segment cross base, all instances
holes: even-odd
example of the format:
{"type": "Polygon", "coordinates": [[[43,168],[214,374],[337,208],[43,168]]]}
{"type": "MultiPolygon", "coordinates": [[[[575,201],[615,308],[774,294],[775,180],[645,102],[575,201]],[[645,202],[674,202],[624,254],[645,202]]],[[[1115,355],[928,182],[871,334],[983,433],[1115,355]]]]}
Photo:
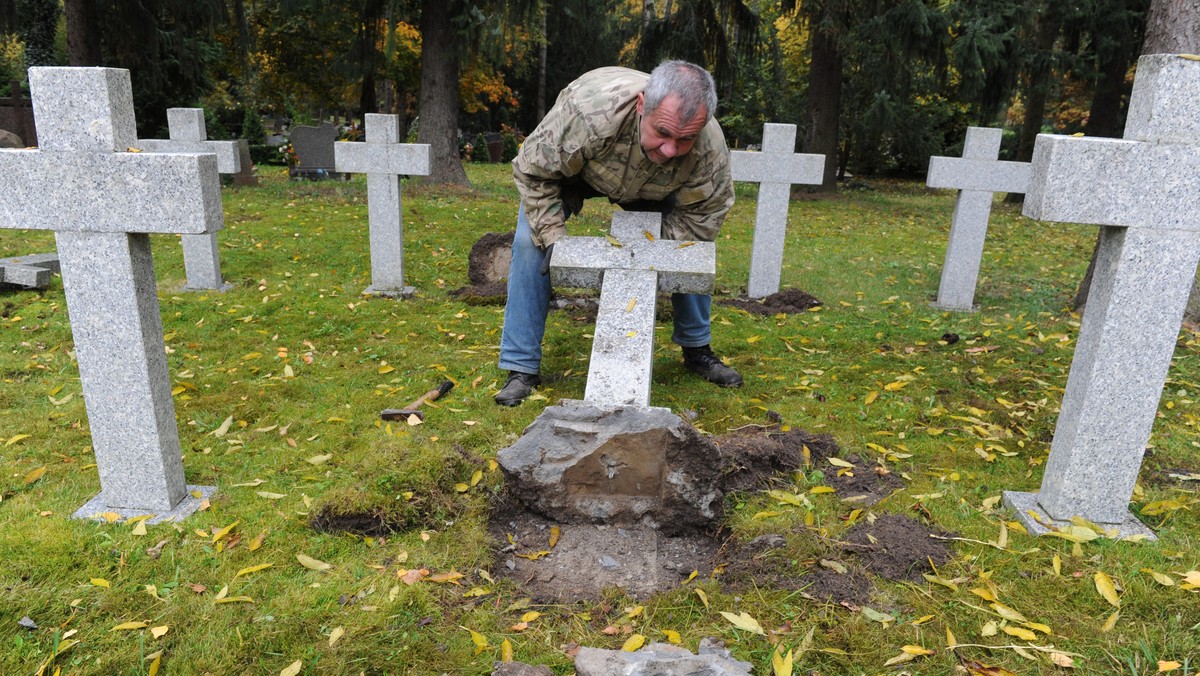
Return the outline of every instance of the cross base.
{"type": "Polygon", "coordinates": [[[974,313],[979,311],[980,307],[978,304],[973,304],[969,307],[963,307],[955,305],[943,304],[935,300],[928,303],[930,308],[941,311],[944,311],[966,313],[974,313]]]}
{"type": "Polygon", "coordinates": [[[200,486],[188,485],[184,498],[168,512],[158,512],[147,509],[129,508],[115,508],[108,505],[103,493],[97,495],[72,514],[72,518],[82,520],[106,521],[100,515],[106,512],[117,513],[120,517],[119,522],[135,517],[149,514],[154,516],[146,520],[147,525],[168,521],[180,521],[198,510],[202,502],[210,498],[216,491],[216,486],[200,486]],[[200,497],[195,497],[194,493],[199,493],[200,497]]]}
{"type": "Polygon", "coordinates": [[[191,286],[186,282],[178,289],[183,292],[197,292],[214,291],[220,293],[226,292],[232,289],[234,285],[228,282],[222,282],[218,287],[191,286]]]}
{"type": "Polygon", "coordinates": [[[375,285],[371,285],[362,292],[365,295],[374,295],[392,298],[410,299],[415,295],[416,291],[415,287],[411,286],[405,286],[400,288],[392,287],[382,287],[375,285]]]}
{"type": "MultiPolygon", "coordinates": [[[[1071,522],[1050,517],[1037,501],[1037,492],[1003,491],[1003,503],[1014,511],[1018,520],[1032,536],[1040,536],[1051,532],[1051,526],[1055,528],[1064,528],[1072,526],[1071,522]],[[1029,512],[1037,515],[1036,520],[1029,512]]],[[[1125,520],[1119,524],[1096,524],[1103,528],[1117,531],[1116,539],[1127,539],[1137,535],[1149,541],[1157,541],[1157,537],[1153,531],[1134,516],[1132,512],[1128,512],[1125,520]]]]}

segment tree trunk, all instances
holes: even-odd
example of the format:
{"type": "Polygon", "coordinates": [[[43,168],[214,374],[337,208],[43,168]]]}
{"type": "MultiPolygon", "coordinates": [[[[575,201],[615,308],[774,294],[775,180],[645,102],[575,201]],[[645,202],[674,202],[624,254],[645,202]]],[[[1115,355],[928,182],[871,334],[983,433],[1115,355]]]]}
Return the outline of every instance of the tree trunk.
{"type": "Polygon", "coordinates": [[[644,38],[655,18],[655,13],[654,0],[642,0],[642,9],[641,32],[644,38]]]}
{"type": "Polygon", "coordinates": [[[376,74],[378,62],[378,51],[379,29],[384,13],[384,2],[380,0],[366,0],[363,5],[359,25],[359,64],[361,79],[359,110],[361,115],[379,112],[376,87],[376,74]]]}
{"type": "Polygon", "coordinates": [[[834,36],[822,29],[814,29],[811,45],[811,64],[806,106],[806,124],[803,145],[803,153],[824,154],[825,160],[822,185],[813,187],[814,191],[826,192],[835,190],[838,166],[838,139],[843,56],[834,36]]]}
{"type": "MultiPolygon", "coordinates": [[[[1152,0],[1147,16],[1145,36],[1141,51],[1142,55],[1153,54],[1192,53],[1200,52],[1200,0],[1152,0]]],[[[1097,244],[1084,277],[1077,290],[1073,309],[1082,313],[1088,298],[1099,240],[1097,244]]],[[[1185,321],[1195,322],[1200,321],[1200,278],[1194,281],[1184,315],[1185,321]]]]}
{"type": "Polygon", "coordinates": [[[1134,55],[1119,50],[1115,50],[1104,58],[1100,65],[1100,69],[1084,132],[1088,136],[1119,138],[1123,127],[1123,116],[1122,101],[1129,92],[1129,87],[1124,80],[1134,55]]]}
{"type": "MultiPolygon", "coordinates": [[[[1037,136],[1040,132],[1045,114],[1052,73],[1049,58],[1041,58],[1034,61],[1026,75],[1025,86],[1025,110],[1019,137],[1015,160],[1028,163],[1032,157],[1037,136]]],[[[1050,13],[1042,13],[1037,23],[1034,49],[1036,53],[1044,54],[1052,50],[1060,28],[1059,18],[1050,13]]],[[[1021,204],[1024,200],[1024,193],[1009,193],[1004,200],[1006,204],[1021,204]]]]}
{"type": "Polygon", "coordinates": [[[100,43],[100,35],[97,23],[96,9],[94,0],[65,0],[64,4],[68,49],[68,62],[70,66],[102,66],[100,43]]]}
{"type": "Polygon", "coordinates": [[[541,35],[542,39],[539,50],[539,64],[536,99],[536,116],[538,121],[544,118],[546,111],[546,90],[548,63],[548,48],[547,21],[548,7],[543,3],[539,18],[541,35]]]}
{"type": "Polygon", "coordinates": [[[418,142],[431,145],[431,174],[423,180],[428,183],[470,185],[459,157],[457,141],[457,124],[459,109],[459,63],[458,40],[452,23],[451,4],[445,0],[422,0],[421,29],[422,40],[421,79],[419,114],[418,142]]]}

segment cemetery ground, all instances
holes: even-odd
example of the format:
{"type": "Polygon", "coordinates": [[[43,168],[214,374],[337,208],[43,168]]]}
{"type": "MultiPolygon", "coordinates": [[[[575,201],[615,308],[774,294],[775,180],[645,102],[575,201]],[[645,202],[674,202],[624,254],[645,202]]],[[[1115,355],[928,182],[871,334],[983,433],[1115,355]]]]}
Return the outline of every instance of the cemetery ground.
{"type": "MultiPolygon", "coordinates": [[[[543,385],[531,401],[510,409],[491,401],[504,376],[495,366],[503,307],[465,303],[450,292],[467,285],[467,254],[482,234],[512,230],[517,196],[506,166],[469,165],[473,190],[404,187],[405,275],[418,294],[410,301],[361,296],[370,279],[365,181],[293,182],[279,168],[260,168],[261,188],[224,188],[226,229],[218,235],[228,293],[186,291],[177,237],[152,237],[175,406],[188,483],[219,487],[206,508],[178,524],[96,523],[68,518],[99,489],[60,278],[46,292],[0,292],[0,673],[92,673],[489,673],[506,656],[567,674],[575,647],[636,648],[640,641],[678,642],[694,652],[701,638],[716,637],[759,673],[1047,673],[1192,673],[1200,650],[1197,418],[1200,413],[1200,328],[1184,325],[1131,509],[1158,533],[1159,542],[1113,542],[1083,523],[1060,537],[1030,538],[1000,502],[1001,490],[1038,490],[1081,319],[1065,309],[1092,251],[1095,227],[1035,223],[996,203],[972,315],[932,310],[954,197],[913,182],[870,181],[870,188],[791,202],[782,286],[813,294],[823,305],[798,313],[756,314],[728,305],[745,287],[754,218],[754,191],[743,184],[719,242],[713,347],[747,378],[741,390],[718,390],[684,371],[667,322],[657,323],[652,405],[674,409],[728,449],[762,448],[768,434],[781,450],[724,499],[725,512],[708,553],[678,560],[670,590],[635,598],[612,588],[578,602],[551,598],[554,589],[508,573],[552,562],[580,525],[542,530],[509,514],[494,453],[513,442],[547,404],[583,397],[592,323],[586,308],[555,310],[548,321],[543,385]],[[448,378],[457,384],[416,425],[378,420],[381,408],[401,408],[448,378]]],[[[53,251],[50,232],[5,231],[0,257],[53,251]]],[[[604,234],[613,208],[592,199],[571,234],[604,234]]]]}

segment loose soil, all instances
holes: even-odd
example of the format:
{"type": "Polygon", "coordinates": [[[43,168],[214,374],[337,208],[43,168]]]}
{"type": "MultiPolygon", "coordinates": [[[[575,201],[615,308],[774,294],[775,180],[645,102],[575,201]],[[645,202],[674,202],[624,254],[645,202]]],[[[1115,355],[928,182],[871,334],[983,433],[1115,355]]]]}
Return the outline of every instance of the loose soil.
{"type": "Polygon", "coordinates": [[[719,449],[725,467],[721,487],[725,493],[769,488],[774,480],[790,480],[792,471],[805,468],[804,446],[809,448],[809,465],[813,467],[823,466],[825,459],[838,453],[839,449],[833,437],[827,434],[815,435],[803,430],[781,431],[779,424],[746,427],[712,439],[719,449]]]}
{"type": "Polygon", "coordinates": [[[823,304],[820,300],[804,291],[796,289],[784,289],[778,292],[759,299],[752,300],[743,298],[723,299],[719,301],[720,304],[738,308],[752,314],[767,316],[778,314],[793,314],[803,312],[823,304]]]}
{"type": "Polygon", "coordinates": [[[930,528],[905,515],[880,515],[871,523],[864,520],[847,531],[842,547],[857,556],[869,571],[891,580],[923,582],[922,574],[934,571],[929,561],[939,566],[950,561],[953,555],[949,542],[931,537],[931,535],[947,536],[945,532],[930,528]]]}

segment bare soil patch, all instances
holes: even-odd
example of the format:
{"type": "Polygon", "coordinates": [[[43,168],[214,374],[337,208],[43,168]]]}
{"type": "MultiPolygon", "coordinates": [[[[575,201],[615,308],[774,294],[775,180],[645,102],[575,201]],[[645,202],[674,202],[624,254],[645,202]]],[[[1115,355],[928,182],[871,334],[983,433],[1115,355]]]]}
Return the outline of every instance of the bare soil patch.
{"type": "Polygon", "coordinates": [[[869,571],[891,580],[923,581],[923,574],[934,571],[930,563],[939,566],[950,561],[953,555],[949,542],[931,537],[931,535],[946,536],[945,532],[931,528],[907,516],[894,514],[878,516],[873,523],[863,521],[851,528],[844,539],[843,548],[857,556],[869,571]]]}
{"type": "Polygon", "coordinates": [[[720,304],[741,309],[752,314],[767,316],[778,314],[793,314],[803,312],[823,304],[819,299],[801,290],[788,288],[759,299],[732,298],[719,300],[720,304]]]}

